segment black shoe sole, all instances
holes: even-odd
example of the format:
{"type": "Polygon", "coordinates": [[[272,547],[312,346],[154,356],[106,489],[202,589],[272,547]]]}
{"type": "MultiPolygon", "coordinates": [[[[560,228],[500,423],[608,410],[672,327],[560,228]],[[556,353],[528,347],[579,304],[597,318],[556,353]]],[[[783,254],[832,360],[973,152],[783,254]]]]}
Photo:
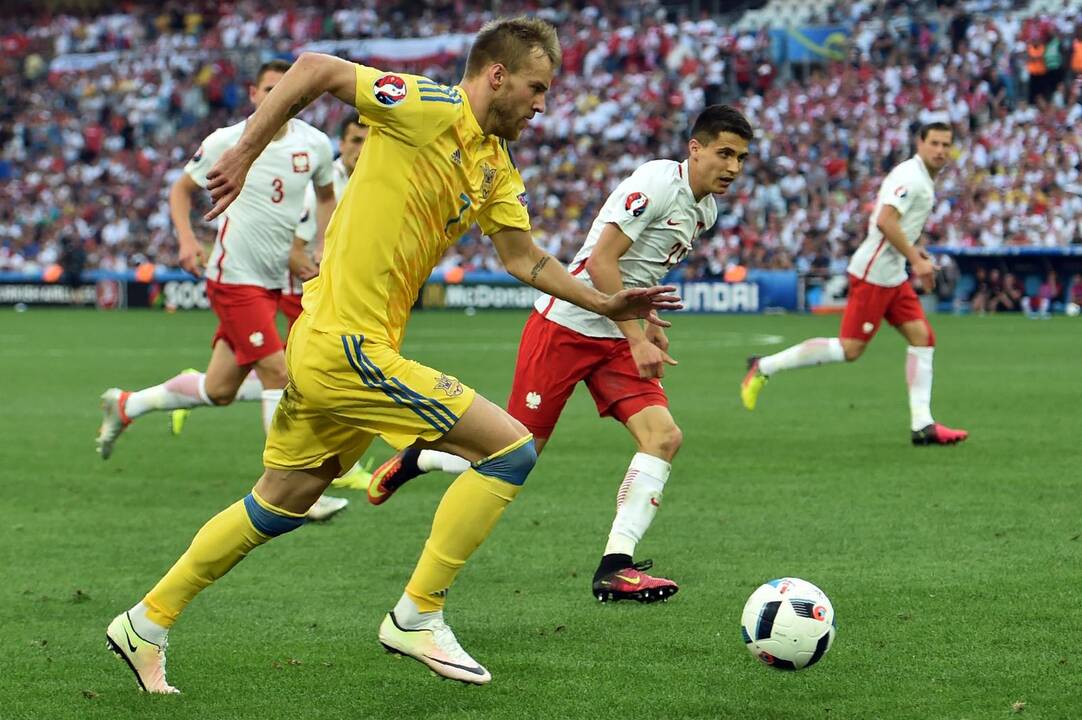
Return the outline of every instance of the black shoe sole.
{"type": "Polygon", "coordinates": [[[117,656],[122,659],[132,672],[136,680],[141,691],[148,692],[138,673],[127,656],[122,651],[118,645],[106,634],[107,644],[107,649],[111,651],[117,656]]]}
{"type": "Polygon", "coordinates": [[[642,603],[664,602],[677,593],[679,588],[675,586],[629,592],[620,592],[602,589],[594,591],[594,597],[600,602],[615,602],[623,600],[633,600],[642,603]]]}
{"type": "Polygon", "coordinates": [[[958,445],[965,440],[961,439],[949,442],[940,442],[933,436],[914,436],[911,443],[915,446],[931,446],[935,445],[950,446],[958,445]]]}

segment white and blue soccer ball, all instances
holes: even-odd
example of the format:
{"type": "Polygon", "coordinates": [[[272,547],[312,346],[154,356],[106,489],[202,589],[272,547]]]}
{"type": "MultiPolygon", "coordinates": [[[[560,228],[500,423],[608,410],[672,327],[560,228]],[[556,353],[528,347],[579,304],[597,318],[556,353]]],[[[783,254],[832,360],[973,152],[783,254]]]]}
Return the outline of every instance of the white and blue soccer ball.
{"type": "Polygon", "coordinates": [[[834,611],[831,601],[820,589],[811,583],[797,578],[781,578],[764,583],[753,592],[744,606],[741,622],[741,632],[748,651],[763,663],[775,669],[793,671],[808,667],[819,661],[831,647],[836,633],[834,611]]]}
{"type": "Polygon", "coordinates": [[[1065,314],[1068,316],[1075,317],[1079,315],[1082,310],[1079,305],[1073,302],[1068,302],[1065,307],[1065,314]]]}

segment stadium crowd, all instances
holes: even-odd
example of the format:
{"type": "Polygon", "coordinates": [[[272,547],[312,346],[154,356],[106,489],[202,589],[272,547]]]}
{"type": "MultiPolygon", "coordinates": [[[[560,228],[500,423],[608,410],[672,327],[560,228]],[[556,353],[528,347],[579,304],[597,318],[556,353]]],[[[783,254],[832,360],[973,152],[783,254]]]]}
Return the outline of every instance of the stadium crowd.
{"type": "MultiPolygon", "coordinates": [[[[1082,24],[1074,13],[1025,18],[1004,11],[1015,3],[995,0],[949,4],[858,0],[834,3],[822,20],[849,28],[849,45],[843,57],[814,64],[776,64],[768,31],[731,33],[730,18],[680,15],[651,3],[501,7],[503,14],[519,9],[538,13],[558,25],[565,58],[547,107],[513,149],[527,185],[538,242],[565,261],[573,255],[610,188],[639,164],[655,157],[682,158],[686,125],[704,105],[725,100],[742,108],[759,132],[743,176],[722,202],[721,217],[682,270],[686,278],[718,276],[731,264],[836,275],[861,239],[880,178],[910,153],[912,133],[922,121],[948,118],[956,129],[955,161],[938,184],[940,201],[926,228],[931,243],[956,246],[1063,245],[1082,243],[1082,141],[1076,128],[1081,117],[1082,24]]],[[[283,0],[243,0],[230,4],[172,1],[92,17],[48,16],[0,20],[0,271],[33,269],[56,262],[66,242],[83,244],[87,268],[128,269],[148,261],[172,267],[177,259],[167,204],[168,188],[203,137],[215,128],[239,121],[248,109],[246,82],[263,59],[292,55],[313,41],[364,38],[420,38],[475,31],[490,15],[459,2],[433,3],[421,14],[374,0],[298,7],[283,0]]],[[[447,254],[443,268],[494,269],[499,265],[488,242],[474,231],[447,254]]],[[[459,80],[463,58],[453,63],[420,62],[384,64],[452,83],[459,80]]],[[[345,108],[328,100],[310,107],[304,117],[334,137],[345,108]]]]}

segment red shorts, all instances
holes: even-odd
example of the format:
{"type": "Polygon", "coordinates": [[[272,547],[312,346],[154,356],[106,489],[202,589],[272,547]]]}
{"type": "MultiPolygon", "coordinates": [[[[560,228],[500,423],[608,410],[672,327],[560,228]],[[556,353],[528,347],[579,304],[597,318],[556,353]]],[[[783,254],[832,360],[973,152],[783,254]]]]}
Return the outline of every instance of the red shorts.
{"type": "Polygon", "coordinates": [[[302,296],[300,293],[294,294],[286,291],[282,291],[278,301],[278,308],[286,317],[288,322],[287,331],[287,338],[293,324],[300,315],[303,310],[302,305],[302,296]]]}
{"type": "Polygon", "coordinates": [[[276,321],[280,292],[253,285],[223,284],[208,279],[206,285],[207,298],[220,321],[212,343],[213,347],[221,338],[231,347],[238,365],[248,365],[282,350],[283,344],[278,331],[276,321]]]}
{"type": "Polygon", "coordinates": [[[845,339],[852,339],[868,342],[874,337],[883,319],[895,327],[910,321],[923,321],[927,324],[926,317],[919,299],[912,286],[908,281],[893,287],[885,287],[870,283],[850,274],[849,279],[849,295],[842,319],[839,337],[845,339]]]}
{"type": "Polygon", "coordinates": [[[644,408],[654,406],[668,407],[667,398],[658,379],[641,379],[631,353],[629,343],[624,339],[587,337],[543,317],[535,311],[529,316],[522,333],[513,383],[507,406],[508,412],[539,438],[549,438],[565,405],[579,381],[585,381],[601,416],[611,416],[623,423],[644,408]]]}

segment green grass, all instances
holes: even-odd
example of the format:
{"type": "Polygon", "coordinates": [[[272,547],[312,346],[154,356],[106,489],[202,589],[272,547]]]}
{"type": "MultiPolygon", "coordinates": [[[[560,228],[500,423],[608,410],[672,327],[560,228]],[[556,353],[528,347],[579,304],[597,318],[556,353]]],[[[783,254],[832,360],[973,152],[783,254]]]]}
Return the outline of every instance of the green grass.
{"type": "MultiPolygon", "coordinates": [[[[1007,718],[1020,701],[1027,719],[1081,717],[1082,557],[1078,439],[1080,322],[939,317],[934,410],[942,421],[968,428],[974,436],[961,448],[910,447],[901,340],[887,329],[857,365],[824,367],[775,376],[752,414],[739,407],[737,391],[745,356],[836,330],[836,319],[805,317],[680,317],[671,331],[673,355],[681,362],[664,380],[685,439],[655,525],[639,550],[683,588],[667,605],[598,605],[587,588],[611,521],[615,493],[633,449],[623,427],[597,418],[586,392],[577,392],[523,494],[461,575],[452,595],[448,618],[468,650],[493,670],[493,684],[479,689],[436,680],[419,664],[386,656],[374,638],[379,621],[402,591],[447,478],[435,475],[409,485],[391,504],[375,510],[352,492],[353,507],[328,525],[303,528],[260,549],[194,603],[172,634],[168,670],[182,697],[142,696],[123,665],[104,650],[104,626],[156,582],[207,518],[245,493],[260,473],[262,434],[258,408],[250,404],[194,413],[182,438],[169,436],[166,415],[144,417],[126,433],[108,464],[94,454],[98,394],[109,385],[139,388],[206,361],[213,320],[209,313],[0,312],[0,349],[3,522],[0,526],[1,718],[922,718],[1007,718]],[[818,583],[834,600],[839,631],[834,648],[817,667],[796,674],[775,673],[752,660],[739,640],[738,619],[745,597],[762,581],[787,574],[818,583]]],[[[522,315],[445,313],[415,316],[406,353],[460,377],[499,403],[506,397],[522,315]]]]}

